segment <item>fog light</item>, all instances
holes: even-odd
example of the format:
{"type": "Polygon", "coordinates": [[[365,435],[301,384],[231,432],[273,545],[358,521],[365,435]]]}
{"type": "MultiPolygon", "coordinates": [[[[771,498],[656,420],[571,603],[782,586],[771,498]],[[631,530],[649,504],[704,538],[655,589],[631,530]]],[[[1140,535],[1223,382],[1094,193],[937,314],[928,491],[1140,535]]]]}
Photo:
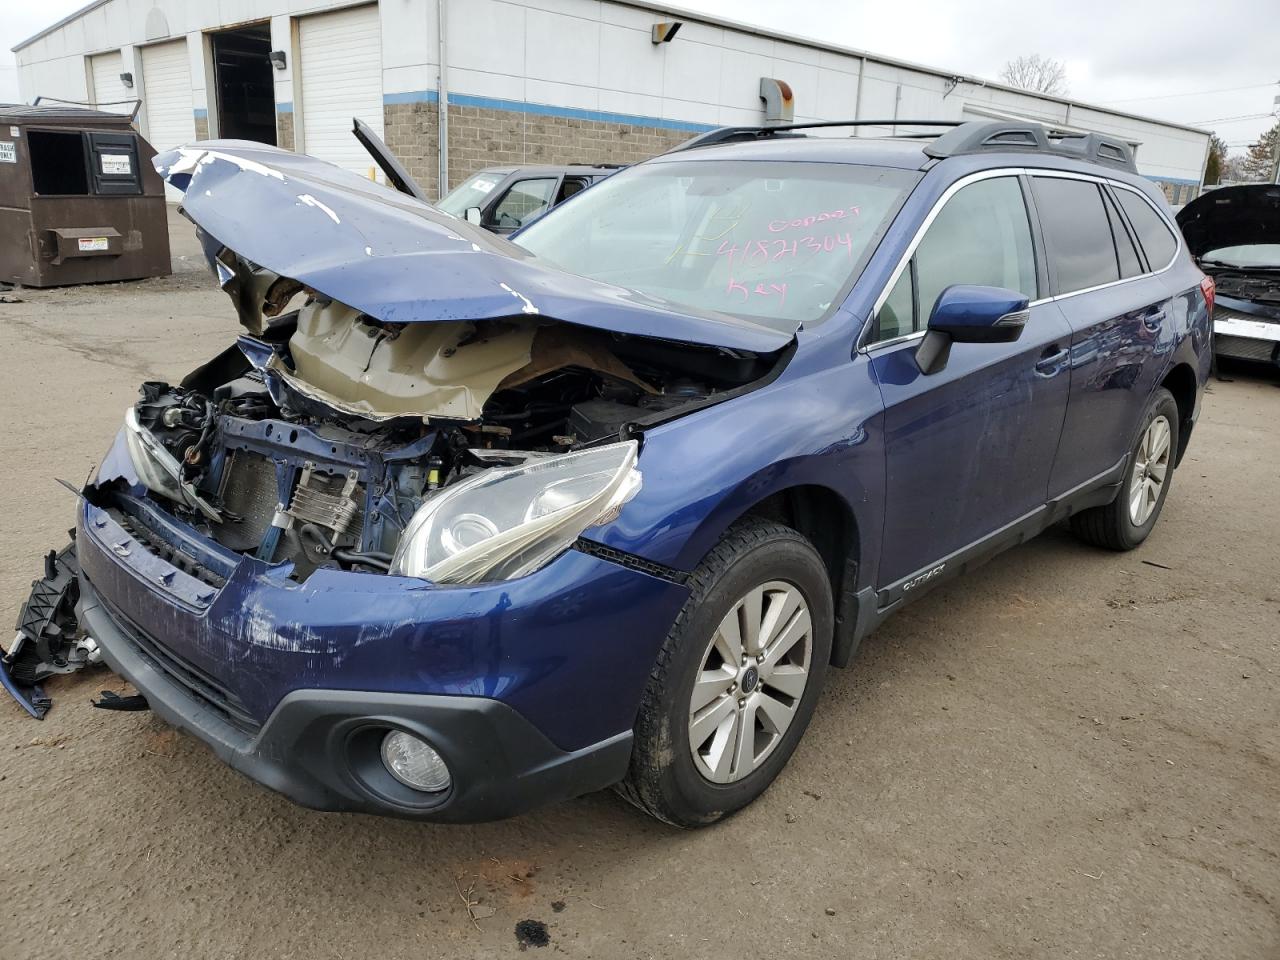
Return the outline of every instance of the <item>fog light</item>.
{"type": "Polygon", "coordinates": [[[424,792],[441,792],[449,787],[451,779],[447,766],[435,749],[421,739],[401,731],[390,731],[383,740],[381,750],[382,759],[389,772],[399,781],[412,789],[424,792]]]}

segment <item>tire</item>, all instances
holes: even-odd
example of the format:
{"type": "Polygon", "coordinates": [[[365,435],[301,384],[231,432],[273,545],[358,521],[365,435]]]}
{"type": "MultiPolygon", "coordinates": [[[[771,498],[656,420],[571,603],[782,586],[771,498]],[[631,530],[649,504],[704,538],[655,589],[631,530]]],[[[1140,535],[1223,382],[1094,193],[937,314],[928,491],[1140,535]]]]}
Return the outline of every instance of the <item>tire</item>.
{"type": "Polygon", "coordinates": [[[1132,550],[1145,541],[1158,519],[1172,482],[1180,428],[1178,407],[1171,393],[1161,386],[1154,392],[1138,430],[1120,492],[1110,504],[1083,511],[1069,518],[1071,529],[1081,539],[1095,546],[1118,551],[1132,550]],[[1161,455],[1152,452],[1157,443],[1152,443],[1152,432],[1161,433],[1155,425],[1162,419],[1166,428],[1161,455]],[[1140,473],[1143,478],[1145,494],[1139,507],[1134,504],[1140,473]],[[1158,474],[1159,486],[1153,499],[1150,490],[1158,474]]]}
{"type": "Polygon", "coordinates": [[[660,650],[639,706],[629,773],[615,790],[638,808],[667,823],[685,828],[708,825],[742,808],[765,791],[786,764],[809,723],[829,664],[834,620],[831,587],[827,568],[813,546],[796,531],[774,522],[752,519],[733,526],[689,578],[690,594],[660,650]],[[752,640],[741,626],[758,621],[762,652],[751,658],[752,640]],[[714,730],[696,758],[690,731],[696,714],[699,734],[714,730]],[[724,651],[733,651],[734,624],[740,628],[743,660],[733,665],[724,651]],[[695,714],[694,683],[699,680],[698,698],[711,697],[695,714]],[[737,738],[737,732],[749,724],[751,740],[737,738]],[[805,635],[803,614],[807,609],[809,628],[805,635]],[[727,754],[730,737],[735,749],[727,754]],[[784,726],[775,720],[790,717],[784,726]]]}

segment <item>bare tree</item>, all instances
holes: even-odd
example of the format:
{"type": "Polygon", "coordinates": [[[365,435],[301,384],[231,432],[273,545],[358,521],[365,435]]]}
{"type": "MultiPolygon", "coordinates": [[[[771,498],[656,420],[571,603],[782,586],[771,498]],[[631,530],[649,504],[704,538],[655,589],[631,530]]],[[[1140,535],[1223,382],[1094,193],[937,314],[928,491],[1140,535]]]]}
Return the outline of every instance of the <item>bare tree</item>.
{"type": "Polygon", "coordinates": [[[1065,95],[1068,91],[1065,67],[1061,61],[1036,54],[1020,56],[1007,62],[1002,69],[1000,76],[1002,81],[1012,86],[1035,92],[1053,95],[1065,95]]]}
{"type": "Polygon", "coordinates": [[[1262,135],[1258,141],[1250,146],[1244,158],[1243,169],[1243,179],[1247,181],[1269,183],[1273,182],[1276,175],[1276,164],[1280,154],[1280,120],[1262,135]]]}

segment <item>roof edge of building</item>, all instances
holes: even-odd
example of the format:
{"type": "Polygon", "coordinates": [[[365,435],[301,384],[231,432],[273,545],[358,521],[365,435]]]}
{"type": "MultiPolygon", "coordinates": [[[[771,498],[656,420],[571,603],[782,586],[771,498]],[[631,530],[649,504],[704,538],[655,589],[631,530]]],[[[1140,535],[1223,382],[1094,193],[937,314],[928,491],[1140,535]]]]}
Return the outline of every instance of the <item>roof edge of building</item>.
{"type": "MultiPolygon", "coordinates": [[[[1060,96],[1027,90],[983,78],[946,70],[840,45],[700,12],[679,6],[636,0],[608,0],[621,5],[663,14],[669,14],[770,39],[782,40],[815,49],[838,53],[981,87],[1026,95],[1072,107],[1086,109],[1126,119],[1141,121],[1208,136],[1212,131],[1191,125],[1112,109],[1099,105],[1060,96]]],[[[10,48],[15,53],[110,1],[106,0],[90,0],[88,4],[10,48]]]]}
{"type": "Polygon", "coordinates": [[[621,5],[657,13],[673,15],[770,39],[776,39],[820,50],[848,55],[891,66],[899,67],[942,78],[1013,93],[1017,93],[1070,106],[1209,136],[1212,131],[1188,124],[1123,111],[1066,97],[1027,90],[984,78],[930,66],[796,34],[792,34],[702,12],[679,6],[643,0],[608,0],[621,5]]]}
{"type": "Polygon", "coordinates": [[[111,0],[91,0],[87,4],[10,48],[11,52],[16,53],[40,39],[65,26],[95,9],[107,3],[111,0]]]}

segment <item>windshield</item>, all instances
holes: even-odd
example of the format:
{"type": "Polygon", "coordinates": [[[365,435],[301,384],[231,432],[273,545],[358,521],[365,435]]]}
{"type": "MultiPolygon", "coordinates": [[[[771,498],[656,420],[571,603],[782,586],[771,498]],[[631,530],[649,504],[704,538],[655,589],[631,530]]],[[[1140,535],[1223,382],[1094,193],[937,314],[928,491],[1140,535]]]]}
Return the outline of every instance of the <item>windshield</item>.
{"type": "Polygon", "coordinates": [[[1212,261],[1241,268],[1258,267],[1280,267],[1280,244],[1253,244],[1222,247],[1211,250],[1202,256],[1201,260],[1212,261]]]}
{"type": "Polygon", "coordinates": [[[435,204],[437,208],[456,217],[463,218],[467,208],[474,207],[482,207],[489,193],[508,175],[509,171],[498,170],[496,171],[482,171],[474,175],[435,204]]]}
{"type": "Polygon", "coordinates": [[[821,319],[844,297],[919,175],[905,170],[831,163],[689,160],[641,165],[614,175],[569,203],[554,209],[514,237],[515,242],[562,269],[699,310],[749,317],[788,332],[821,319]]]}

